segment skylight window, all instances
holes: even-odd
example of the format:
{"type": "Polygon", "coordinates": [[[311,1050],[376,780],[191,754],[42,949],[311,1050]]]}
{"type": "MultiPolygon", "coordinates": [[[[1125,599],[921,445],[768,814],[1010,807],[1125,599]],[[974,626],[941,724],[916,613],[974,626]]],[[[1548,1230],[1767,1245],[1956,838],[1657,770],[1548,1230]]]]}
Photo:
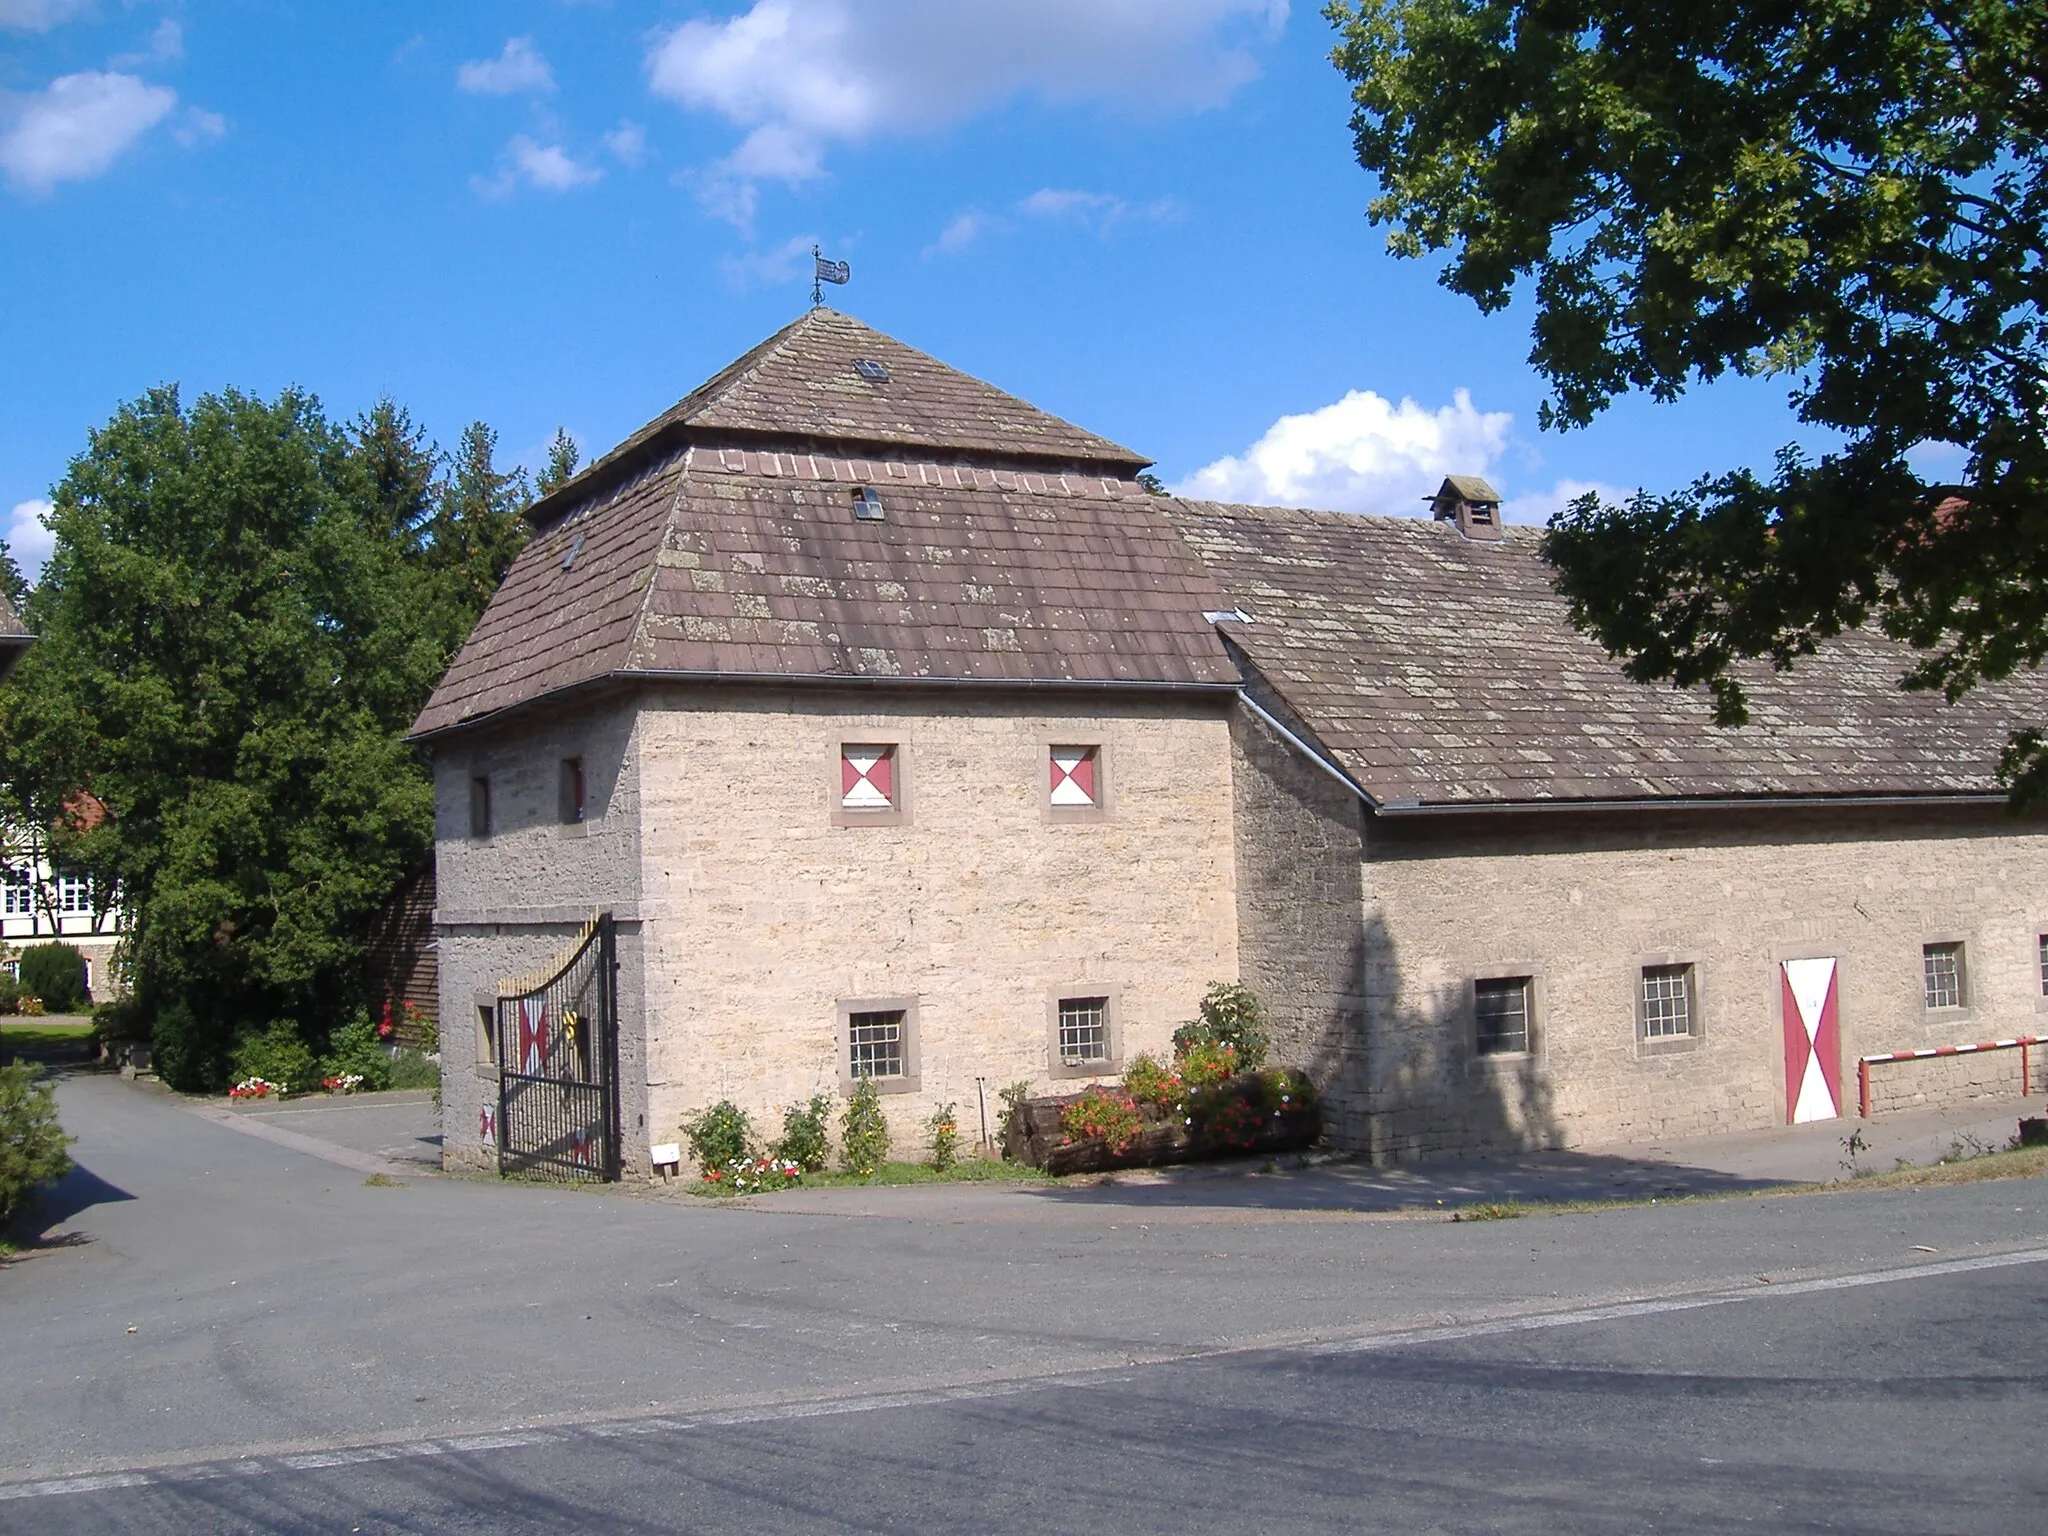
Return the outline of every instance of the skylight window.
{"type": "Polygon", "coordinates": [[[882,499],[877,491],[870,487],[861,487],[853,492],[852,503],[855,518],[863,520],[881,520],[885,517],[882,499]]]}
{"type": "Polygon", "coordinates": [[[857,359],[854,364],[855,371],[862,378],[872,383],[887,383],[890,377],[887,369],[881,362],[871,359],[857,359]]]}

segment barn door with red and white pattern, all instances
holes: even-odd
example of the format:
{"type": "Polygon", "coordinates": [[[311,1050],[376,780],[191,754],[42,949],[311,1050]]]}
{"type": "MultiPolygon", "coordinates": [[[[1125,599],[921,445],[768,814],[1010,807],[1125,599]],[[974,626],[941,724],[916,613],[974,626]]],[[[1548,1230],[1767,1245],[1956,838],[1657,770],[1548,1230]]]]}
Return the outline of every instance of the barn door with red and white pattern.
{"type": "Polygon", "coordinates": [[[1807,958],[1781,962],[1783,1025],[1785,1047],[1787,1124],[1794,1124],[1838,1118],[1841,1113],[1840,1045],[1838,1013],[1837,961],[1833,958],[1807,958]]]}

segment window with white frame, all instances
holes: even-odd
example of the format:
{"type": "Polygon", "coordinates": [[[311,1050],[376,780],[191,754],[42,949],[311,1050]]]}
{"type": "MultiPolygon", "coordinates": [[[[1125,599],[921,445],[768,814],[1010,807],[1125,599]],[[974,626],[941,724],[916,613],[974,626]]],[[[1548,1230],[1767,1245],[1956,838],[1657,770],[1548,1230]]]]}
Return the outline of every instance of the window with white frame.
{"type": "Polygon", "coordinates": [[[1475,1048],[1479,1056],[1523,1054],[1530,1050],[1530,1001],[1531,979],[1527,977],[1482,978],[1474,982],[1475,1048]]]}
{"type": "Polygon", "coordinates": [[[1099,764],[1100,747],[1091,745],[1055,746],[1050,747],[1050,782],[1049,805],[1055,809],[1088,810],[1100,807],[1099,764]]]}
{"type": "Polygon", "coordinates": [[[57,878],[57,907],[60,915],[90,915],[93,910],[92,887],[89,876],[64,873],[57,878]]]}
{"type": "Polygon", "coordinates": [[[1962,1008],[1967,1001],[1967,975],[1964,944],[1960,940],[1923,945],[1923,990],[1925,1007],[1930,1010],[1962,1008]]]}
{"type": "Polygon", "coordinates": [[[854,1078],[898,1079],[906,1075],[906,1035],[904,1010],[851,1012],[847,1017],[847,1033],[849,1049],[849,1075],[854,1078]]]}
{"type": "Polygon", "coordinates": [[[885,812],[896,809],[898,804],[897,759],[896,746],[888,744],[848,744],[841,747],[841,808],[846,811],[885,812]]]}
{"type": "Polygon", "coordinates": [[[4,915],[9,916],[32,916],[34,912],[34,886],[26,876],[7,880],[4,886],[4,893],[0,893],[0,901],[4,901],[4,915]]]}
{"type": "Polygon", "coordinates": [[[2048,996],[2048,933],[2038,937],[2038,965],[2041,991],[2044,996],[2048,996]]]}
{"type": "Polygon", "coordinates": [[[1104,997],[1060,998],[1058,1005],[1059,1055],[1062,1066],[1073,1067],[1107,1064],[1112,1059],[1108,1014],[1108,999],[1104,997]]]}
{"type": "Polygon", "coordinates": [[[1651,1041],[1687,1038],[1698,1030],[1694,966],[1682,963],[1645,966],[1640,973],[1639,1026],[1643,1039],[1651,1041]]]}

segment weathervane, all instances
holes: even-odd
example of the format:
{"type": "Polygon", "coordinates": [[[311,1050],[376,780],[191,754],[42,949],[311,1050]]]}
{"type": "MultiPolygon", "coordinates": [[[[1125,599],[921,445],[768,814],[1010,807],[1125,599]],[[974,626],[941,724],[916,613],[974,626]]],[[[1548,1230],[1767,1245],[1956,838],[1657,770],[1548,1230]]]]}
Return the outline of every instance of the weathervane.
{"type": "Polygon", "coordinates": [[[813,244],[814,276],[811,300],[813,307],[821,306],[822,302],[822,284],[828,282],[838,285],[847,284],[850,280],[850,264],[845,261],[835,261],[822,257],[820,246],[813,244]]]}

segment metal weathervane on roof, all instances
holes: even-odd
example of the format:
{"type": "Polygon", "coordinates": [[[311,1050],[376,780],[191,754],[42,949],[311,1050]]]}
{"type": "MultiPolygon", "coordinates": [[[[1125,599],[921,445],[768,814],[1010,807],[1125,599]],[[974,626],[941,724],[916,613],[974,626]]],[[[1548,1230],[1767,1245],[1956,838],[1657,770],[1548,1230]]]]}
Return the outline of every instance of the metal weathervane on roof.
{"type": "Polygon", "coordinates": [[[850,264],[845,261],[835,261],[822,257],[820,246],[813,244],[814,277],[811,301],[814,308],[822,304],[822,284],[827,282],[839,285],[847,284],[850,280],[850,264]]]}

